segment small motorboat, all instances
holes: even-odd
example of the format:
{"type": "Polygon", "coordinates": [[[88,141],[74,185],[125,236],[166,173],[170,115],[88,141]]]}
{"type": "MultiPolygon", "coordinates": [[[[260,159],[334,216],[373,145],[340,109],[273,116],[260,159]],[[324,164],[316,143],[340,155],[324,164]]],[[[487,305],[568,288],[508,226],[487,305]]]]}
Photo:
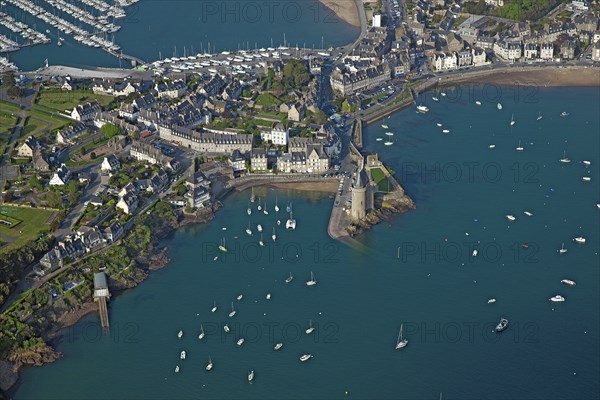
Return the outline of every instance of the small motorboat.
{"type": "Polygon", "coordinates": [[[207,371],[211,371],[213,367],[213,364],[210,356],[209,355],[209,360],[207,365],[206,368],[207,371]]]}
{"type": "Polygon", "coordinates": [[[245,339],[244,338],[240,338],[237,342],[236,344],[239,346],[240,346],[244,343],[245,339]]]}
{"type": "Polygon", "coordinates": [[[241,294],[237,296],[237,300],[239,301],[243,298],[243,294],[241,294]]]}
{"type": "Polygon", "coordinates": [[[271,299],[271,295],[269,292],[266,296],[266,300],[270,300],[271,299]]]}
{"type": "Polygon", "coordinates": [[[554,296],[550,298],[550,301],[555,303],[564,302],[566,299],[562,296],[557,294],[557,295],[554,296]]]}
{"type": "Polygon", "coordinates": [[[436,97],[432,97],[432,100],[436,102],[439,102],[439,99],[436,97]]]}
{"type": "Polygon", "coordinates": [[[495,144],[491,144],[487,147],[491,148],[489,149],[493,149],[497,146],[495,144]]]}
{"type": "Polygon", "coordinates": [[[570,114],[565,111],[563,111],[560,115],[561,117],[565,117],[569,115],[570,114]]]}
{"type": "Polygon", "coordinates": [[[587,176],[583,176],[585,177],[582,177],[582,179],[584,182],[588,182],[591,181],[591,177],[587,176]]]}
{"type": "Polygon", "coordinates": [[[446,93],[444,92],[439,93],[444,97],[446,96],[446,93]]]}
{"type": "Polygon", "coordinates": [[[560,281],[562,282],[560,283],[562,283],[569,286],[574,286],[577,284],[572,280],[568,279],[564,279],[560,281]]]}
{"type": "Polygon", "coordinates": [[[418,107],[417,105],[417,111],[423,113],[427,113],[429,110],[429,108],[423,105],[419,105],[418,107]]]}
{"type": "Polygon", "coordinates": [[[300,359],[301,362],[305,362],[314,357],[310,354],[305,354],[301,356],[300,359]]]}
{"type": "Polygon", "coordinates": [[[515,219],[517,218],[512,215],[508,214],[507,216],[506,214],[506,218],[510,221],[512,221],[510,222],[517,220],[515,219]]]}
{"type": "Polygon", "coordinates": [[[577,243],[580,244],[584,244],[586,243],[586,239],[584,237],[580,236],[581,237],[577,237],[573,240],[577,243]]]}
{"type": "Polygon", "coordinates": [[[248,381],[251,382],[253,381],[254,377],[254,371],[250,371],[248,374],[248,381]]]}
{"type": "Polygon", "coordinates": [[[533,216],[533,213],[532,213],[528,211],[524,211],[524,213],[525,215],[530,217],[533,216]]]}
{"type": "Polygon", "coordinates": [[[450,133],[450,130],[446,129],[445,128],[442,132],[445,134],[450,133]]]}
{"type": "Polygon", "coordinates": [[[230,331],[230,329],[226,323],[223,328],[225,333],[231,332],[230,331]]]}
{"type": "Polygon", "coordinates": [[[177,337],[180,338],[182,338],[183,334],[183,332],[181,329],[178,333],[177,337]]]}
{"type": "Polygon", "coordinates": [[[527,244],[521,244],[521,247],[524,249],[528,249],[529,247],[529,245],[527,244]]]}
{"type": "Polygon", "coordinates": [[[501,103],[497,103],[497,108],[498,110],[502,110],[503,108],[502,104],[501,103]]]}
{"type": "Polygon", "coordinates": [[[380,126],[384,129],[388,129],[390,128],[386,125],[382,125],[380,126]]]}
{"type": "Polygon", "coordinates": [[[500,322],[496,325],[495,330],[495,332],[501,332],[507,329],[509,323],[507,319],[503,318],[501,318],[500,322]]]}
{"type": "Polygon", "coordinates": [[[472,256],[475,257],[476,257],[478,253],[478,251],[476,248],[474,251],[473,249],[472,256]]]}
{"type": "Polygon", "coordinates": [[[281,349],[283,345],[284,344],[280,342],[278,343],[274,346],[274,350],[276,350],[276,351],[281,349]]]}
{"type": "Polygon", "coordinates": [[[184,350],[185,351],[181,351],[180,355],[180,359],[183,360],[187,359],[186,358],[186,351],[184,350]]]}
{"type": "Polygon", "coordinates": [[[582,163],[586,166],[590,166],[591,164],[591,162],[587,160],[583,160],[582,163]]]}
{"type": "Polygon", "coordinates": [[[475,104],[479,106],[481,106],[482,103],[479,101],[475,101],[475,104]]]}
{"type": "Polygon", "coordinates": [[[376,138],[376,141],[381,141],[384,139],[382,138],[376,138]]]}
{"type": "Polygon", "coordinates": [[[492,304],[496,302],[496,299],[494,298],[490,298],[487,302],[488,304],[492,304]]]}
{"type": "Polygon", "coordinates": [[[443,126],[442,123],[437,123],[435,124],[439,127],[442,127],[443,126]]]}

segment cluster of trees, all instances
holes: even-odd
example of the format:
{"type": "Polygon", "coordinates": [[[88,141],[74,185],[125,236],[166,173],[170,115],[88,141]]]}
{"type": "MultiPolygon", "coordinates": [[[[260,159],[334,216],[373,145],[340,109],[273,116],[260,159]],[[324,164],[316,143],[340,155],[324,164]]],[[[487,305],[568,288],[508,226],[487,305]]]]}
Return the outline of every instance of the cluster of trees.
{"type": "Polygon", "coordinates": [[[290,60],[284,66],[282,79],[278,79],[272,69],[268,69],[266,76],[263,81],[263,87],[265,90],[269,90],[276,96],[280,96],[292,89],[301,90],[309,83],[311,76],[304,62],[300,60],[290,60]]]}
{"type": "Polygon", "coordinates": [[[463,12],[473,14],[484,15],[488,15],[520,21],[528,20],[533,21],[541,18],[552,9],[562,2],[566,3],[570,1],[566,0],[505,0],[504,6],[495,8],[487,5],[484,0],[480,0],[476,2],[465,2],[463,8],[463,12]]]}
{"type": "Polygon", "coordinates": [[[31,242],[20,248],[2,254],[0,258],[0,305],[4,304],[12,288],[12,282],[16,280],[27,266],[47,252],[55,239],[51,237],[43,237],[31,242]]]}
{"type": "Polygon", "coordinates": [[[23,96],[23,90],[19,87],[16,84],[13,71],[8,70],[2,74],[2,88],[6,88],[8,96],[12,98],[18,98],[23,96]]]}

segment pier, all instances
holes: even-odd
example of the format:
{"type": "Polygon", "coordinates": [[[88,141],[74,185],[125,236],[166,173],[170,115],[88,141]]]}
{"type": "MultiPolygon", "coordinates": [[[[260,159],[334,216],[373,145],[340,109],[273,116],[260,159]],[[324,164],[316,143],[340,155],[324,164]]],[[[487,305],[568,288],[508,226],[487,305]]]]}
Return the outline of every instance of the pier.
{"type": "Polygon", "coordinates": [[[98,303],[99,307],[99,312],[101,324],[102,328],[107,329],[109,328],[109,319],[108,315],[107,302],[110,298],[110,293],[108,288],[106,276],[104,272],[94,273],[94,301],[98,303]]]}

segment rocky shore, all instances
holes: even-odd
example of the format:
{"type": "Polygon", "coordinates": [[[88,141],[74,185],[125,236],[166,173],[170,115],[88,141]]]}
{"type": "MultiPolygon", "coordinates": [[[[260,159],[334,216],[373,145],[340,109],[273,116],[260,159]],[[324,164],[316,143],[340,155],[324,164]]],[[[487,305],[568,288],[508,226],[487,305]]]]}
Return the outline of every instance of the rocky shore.
{"type": "Polygon", "coordinates": [[[377,201],[374,209],[368,212],[365,218],[358,222],[351,223],[346,229],[350,237],[355,237],[365,232],[375,225],[385,220],[389,219],[393,215],[407,212],[416,208],[416,206],[413,201],[405,192],[402,188],[399,188],[395,191],[387,194],[377,201]]]}

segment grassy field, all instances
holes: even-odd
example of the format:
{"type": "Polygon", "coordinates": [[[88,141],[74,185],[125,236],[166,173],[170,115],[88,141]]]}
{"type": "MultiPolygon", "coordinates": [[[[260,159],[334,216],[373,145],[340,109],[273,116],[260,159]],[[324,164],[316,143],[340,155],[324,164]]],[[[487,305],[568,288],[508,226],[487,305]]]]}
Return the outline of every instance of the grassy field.
{"type": "Polygon", "coordinates": [[[378,186],[379,190],[388,192],[388,181],[383,171],[379,168],[372,168],[370,171],[373,179],[378,186]]]}
{"type": "Polygon", "coordinates": [[[256,104],[265,107],[275,106],[279,106],[282,102],[281,100],[269,93],[263,93],[258,96],[256,100],[256,104]]]}
{"type": "Polygon", "coordinates": [[[49,230],[49,226],[47,222],[53,211],[33,208],[26,208],[6,206],[0,206],[0,217],[7,216],[13,219],[23,221],[12,228],[0,223],[0,239],[8,244],[0,249],[0,254],[11,249],[20,247],[29,241],[37,238],[41,232],[49,230]]]}
{"type": "Polygon", "coordinates": [[[3,154],[6,146],[10,140],[11,135],[16,124],[18,120],[18,117],[14,116],[9,112],[8,113],[3,110],[0,114],[0,154],[3,154]]]}
{"type": "Polygon", "coordinates": [[[32,135],[39,138],[45,134],[62,128],[70,123],[69,120],[56,116],[52,116],[35,110],[27,111],[29,116],[22,132],[22,137],[26,137],[32,135]]]}
{"type": "Polygon", "coordinates": [[[0,100],[0,108],[3,112],[14,113],[21,111],[19,106],[9,102],[2,100],[0,100]]]}
{"type": "Polygon", "coordinates": [[[76,90],[72,91],[52,90],[41,90],[37,99],[36,104],[45,108],[62,112],[66,110],[72,109],[76,106],[94,100],[98,101],[100,105],[104,106],[110,103],[113,99],[112,97],[103,95],[98,95],[89,90],[76,90]]]}

